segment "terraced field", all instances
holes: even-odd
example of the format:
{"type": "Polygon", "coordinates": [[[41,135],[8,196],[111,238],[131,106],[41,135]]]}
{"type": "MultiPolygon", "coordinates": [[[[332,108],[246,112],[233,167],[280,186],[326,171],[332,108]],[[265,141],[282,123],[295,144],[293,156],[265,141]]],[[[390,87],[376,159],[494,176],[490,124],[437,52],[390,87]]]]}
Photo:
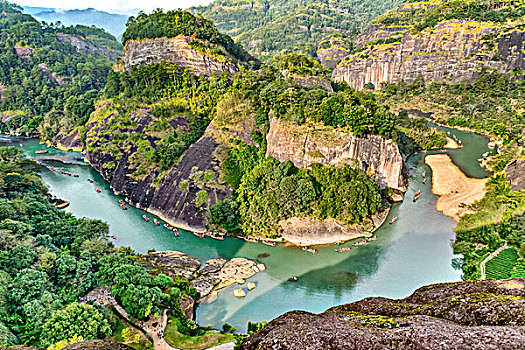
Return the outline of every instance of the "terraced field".
{"type": "Polygon", "coordinates": [[[499,253],[497,256],[487,262],[485,266],[486,270],[486,279],[505,279],[511,277],[511,272],[516,264],[518,259],[518,254],[515,248],[507,248],[499,253]]]}

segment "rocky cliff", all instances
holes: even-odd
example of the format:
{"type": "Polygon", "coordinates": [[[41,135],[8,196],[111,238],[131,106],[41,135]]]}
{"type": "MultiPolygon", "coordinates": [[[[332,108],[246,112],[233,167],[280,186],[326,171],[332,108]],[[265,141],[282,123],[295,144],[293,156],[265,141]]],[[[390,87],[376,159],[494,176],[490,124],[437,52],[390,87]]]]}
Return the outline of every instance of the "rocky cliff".
{"type": "MultiPolygon", "coordinates": [[[[111,102],[100,103],[87,124],[86,159],[103,177],[117,194],[125,196],[127,201],[133,205],[159,215],[176,226],[198,231],[205,230],[205,216],[207,207],[230,196],[230,188],[219,180],[218,168],[219,162],[215,153],[220,144],[206,133],[199,140],[189,147],[179,161],[168,170],[162,171],[156,166],[152,165],[145,169],[139,169],[148,162],[140,157],[139,145],[127,142],[133,135],[144,134],[149,145],[154,149],[159,139],[148,127],[156,121],[149,108],[140,108],[130,111],[129,127],[109,127],[117,124],[118,112],[111,102]],[[125,138],[119,138],[125,133],[125,138]]],[[[174,116],[170,124],[173,129],[183,133],[188,121],[183,116],[174,116]]]]}
{"type": "Polygon", "coordinates": [[[210,76],[214,73],[221,74],[225,71],[229,76],[233,76],[238,70],[238,61],[218,45],[209,44],[196,39],[180,35],[174,38],[166,38],[146,39],[138,41],[134,40],[129,40],[125,46],[125,68],[129,69],[134,66],[142,65],[146,65],[163,61],[169,61],[191,69],[194,74],[199,75],[210,76]]]}
{"type": "Polygon", "coordinates": [[[96,56],[105,56],[111,59],[115,59],[122,55],[103,47],[100,47],[85,39],[80,36],[60,33],[55,33],[58,41],[72,45],[78,52],[81,52],[96,56]]]}
{"type": "Polygon", "coordinates": [[[510,184],[512,190],[516,191],[520,191],[525,189],[525,159],[517,159],[508,164],[505,169],[505,173],[506,177],[510,184]]]}
{"type": "Polygon", "coordinates": [[[260,331],[248,338],[241,346],[242,350],[285,349],[481,349],[519,349],[525,347],[525,279],[510,280],[462,282],[430,285],[419,289],[410,297],[400,300],[394,300],[383,298],[367,298],[358,302],[332,308],[321,314],[315,314],[298,311],[289,312],[271,322],[260,331]]]}
{"type": "MultiPolygon", "coordinates": [[[[356,40],[356,50],[342,60],[333,72],[332,79],[339,82],[344,81],[356,89],[361,89],[365,84],[372,83],[378,89],[382,82],[396,82],[401,80],[412,82],[420,76],[426,81],[444,80],[454,83],[475,79],[482,66],[487,66],[503,72],[508,72],[515,68],[525,69],[525,30],[519,21],[510,21],[498,24],[467,19],[452,19],[443,21],[419,31],[412,26],[377,24],[370,25],[356,40]]],[[[414,13],[412,7],[403,5],[397,11],[399,18],[404,13],[414,13]]]]}
{"type": "Polygon", "coordinates": [[[284,121],[272,119],[270,125],[270,129],[267,135],[268,144],[267,149],[267,156],[271,156],[283,162],[291,161],[299,168],[309,167],[315,163],[328,164],[332,165],[346,163],[359,166],[363,171],[375,174],[382,189],[388,187],[402,192],[406,191],[408,180],[408,173],[398,146],[391,140],[385,139],[379,136],[372,135],[357,137],[341,129],[336,130],[332,128],[321,125],[306,124],[300,126],[284,121]]]}

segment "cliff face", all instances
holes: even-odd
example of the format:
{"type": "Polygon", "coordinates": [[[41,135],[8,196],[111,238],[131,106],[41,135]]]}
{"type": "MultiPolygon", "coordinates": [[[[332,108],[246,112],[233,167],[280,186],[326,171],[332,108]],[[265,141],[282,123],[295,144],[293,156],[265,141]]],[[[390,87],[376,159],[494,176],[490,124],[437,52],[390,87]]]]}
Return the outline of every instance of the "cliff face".
{"type": "MultiPolygon", "coordinates": [[[[137,162],[140,166],[141,160],[137,160],[138,146],[126,144],[122,141],[116,142],[114,135],[121,132],[127,134],[126,140],[132,134],[146,134],[151,147],[155,148],[159,139],[154,136],[148,135],[146,130],[155,120],[149,108],[141,108],[131,112],[130,122],[134,127],[123,130],[113,129],[108,132],[108,125],[116,112],[111,112],[111,102],[98,105],[87,126],[86,150],[86,159],[102,176],[116,193],[125,196],[127,201],[136,206],[161,216],[176,226],[198,231],[205,230],[205,215],[207,207],[230,196],[230,190],[228,186],[220,182],[217,171],[219,162],[216,158],[215,152],[219,145],[214,139],[206,134],[187,149],[181,159],[168,170],[163,173],[157,166],[151,166],[145,173],[137,174],[137,162]],[[110,112],[104,112],[108,107],[110,112]],[[199,195],[201,200],[196,200],[199,195]]],[[[179,117],[169,124],[180,132],[184,127],[184,117],[179,117]]]]}
{"type": "Polygon", "coordinates": [[[510,280],[463,282],[430,285],[419,289],[410,297],[400,300],[394,300],[383,298],[369,298],[353,303],[332,308],[319,315],[298,311],[292,311],[272,321],[260,331],[247,339],[241,346],[242,350],[285,349],[473,349],[519,349],[525,347],[525,279],[510,280]]]}
{"type": "Polygon", "coordinates": [[[72,45],[79,52],[83,52],[91,55],[98,56],[96,55],[105,56],[114,59],[120,56],[117,52],[112,51],[106,48],[97,46],[89,41],[75,35],[65,34],[61,33],[57,33],[56,36],[58,41],[72,45]]]}
{"type": "Polygon", "coordinates": [[[490,23],[470,20],[451,20],[442,22],[417,34],[411,27],[389,27],[382,25],[372,25],[356,39],[356,53],[346,56],[333,72],[332,79],[338,82],[344,81],[356,89],[361,89],[366,83],[372,83],[378,89],[382,82],[396,82],[401,80],[412,82],[421,75],[425,81],[447,80],[453,83],[459,83],[465,80],[473,80],[484,65],[507,73],[516,67],[525,68],[525,54],[524,50],[525,32],[522,27],[512,24],[497,26],[490,23]],[[487,38],[490,34],[495,38],[487,38]]]}
{"type": "Polygon", "coordinates": [[[270,124],[270,129],[267,135],[267,156],[271,156],[283,162],[291,161],[299,168],[309,167],[315,163],[328,164],[332,165],[347,163],[352,165],[356,163],[365,172],[374,172],[382,189],[388,187],[404,192],[407,188],[408,173],[398,147],[392,141],[373,135],[358,137],[354,136],[349,132],[319,125],[307,125],[297,126],[285,121],[273,119],[270,124]]]}
{"type": "Polygon", "coordinates": [[[505,169],[505,174],[507,179],[510,183],[511,189],[515,191],[519,191],[525,189],[525,160],[519,159],[511,162],[505,169]]]}
{"type": "Polygon", "coordinates": [[[199,40],[183,36],[178,36],[174,38],[165,38],[147,39],[138,41],[134,40],[129,40],[125,46],[125,66],[127,70],[133,66],[146,65],[163,61],[169,61],[191,69],[194,74],[199,75],[210,76],[214,73],[221,74],[225,71],[229,76],[233,76],[238,70],[236,60],[226,52],[218,47],[211,44],[207,44],[199,40]]]}

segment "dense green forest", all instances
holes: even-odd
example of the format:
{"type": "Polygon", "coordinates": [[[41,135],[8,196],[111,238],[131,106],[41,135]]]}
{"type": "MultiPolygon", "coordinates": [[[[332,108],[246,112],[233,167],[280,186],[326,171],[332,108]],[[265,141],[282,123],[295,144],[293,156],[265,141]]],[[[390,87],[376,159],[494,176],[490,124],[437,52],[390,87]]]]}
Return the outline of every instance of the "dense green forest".
{"type": "Polygon", "coordinates": [[[0,109],[4,123],[0,124],[1,131],[13,130],[25,134],[36,134],[37,130],[44,139],[51,139],[61,131],[68,132],[77,126],[85,123],[101,90],[106,85],[106,77],[112,64],[109,58],[102,56],[94,56],[78,52],[71,44],[59,42],[56,33],[73,34],[85,38],[97,45],[116,51],[120,46],[112,36],[99,29],[84,26],[66,27],[41,23],[30,16],[21,13],[21,9],[15,5],[2,1],[0,5],[3,13],[0,17],[0,55],[2,59],[0,66],[0,109]]]}
{"type": "Polygon", "coordinates": [[[21,150],[9,147],[0,147],[0,186],[2,195],[0,199],[0,346],[27,344],[46,347],[77,336],[85,340],[106,338],[114,333],[117,321],[112,311],[92,302],[80,303],[78,299],[97,286],[110,287],[111,293],[130,315],[140,320],[159,312],[161,307],[171,308],[180,316],[179,302],[182,294],[188,294],[196,298],[195,292],[185,281],[173,280],[165,275],[151,276],[144,267],[131,258],[136,254],[125,248],[115,248],[106,239],[109,229],[107,224],[98,220],[80,219],[54,207],[49,201],[50,196],[46,187],[37,173],[40,169],[39,165],[25,158],[21,150]]]}
{"type": "Polygon", "coordinates": [[[319,41],[330,34],[339,33],[346,37],[352,37],[362,30],[374,18],[380,14],[397,7],[403,1],[399,0],[330,0],[324,1],[302,0],[279,0],[275,1],[259,0],[254,1],[240,0],[217,0],[207,6],[195,7],[194,11],[202,13],[204,17],[212,19],[216,24],[219,30],[229,35],[244,46],[251,53],[265,61],[276,59],[282,54],[293,52],[302,52],[315,57],[319,41]]]}

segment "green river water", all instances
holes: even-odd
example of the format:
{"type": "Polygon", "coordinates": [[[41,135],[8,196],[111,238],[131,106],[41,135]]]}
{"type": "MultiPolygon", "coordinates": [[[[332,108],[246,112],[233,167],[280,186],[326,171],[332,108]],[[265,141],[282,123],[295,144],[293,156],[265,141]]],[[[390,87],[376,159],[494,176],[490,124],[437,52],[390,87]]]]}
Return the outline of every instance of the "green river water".
{"type": "MultiPolygon", "coordinates": [[[[377,240],[365,246],[353,248],[350,252],[336,253],[333,246],[318,247],[319,253],[314,255],[302,251],[298,248],[279,245],[275,247],[228,238],[224,241],[218,241],[208,238],[200,239],[184,230],[179,238],[163,228],[146,222],[142,219],[143,211],[130,207],[126,212],[121,209],[118,202],[119,197],[114,195],[107,184],[96,171],[82,161],[82,154],[50,149],[48,155],[65,155],[75,164],[47,161],[43,164],[52,165],[59,171],[53,172],[42,166],[42,177],[53,194],[72,203],[66,210],[79,217],[99,218],[110,223],[111,234],[118,238],[113,242],[119,246],[128,246],[143,254],[149,249],[182,251],[200,259],[208,259],[220,256],[225,258],[242,257],[261,260],[266,266],[267,270],[249,279],[257,284],[257,288],[247,293],[247,298],[238,299],[233,296],[233,290],[240,287],[233,286],[220,291],[217,301],[197,307],[197,321],[203,325],[211,325],[218,328],[226,321],[240,330],[245,330],[247,321],[268,321],[290,310],[303,310],[313,312],[321,312],[333,306],[372,296],[395,298],[405,297],[421,286],[432,283],[460,280],[460,271],[452,269],[451,262],[454,257],[451,246],[455,222],[434,209],[436,198],[431,191],[431,180],[423,185],[421,173],[425,171],[430,175],[430,169],[424,164],[423,153],[409,157],[408,164],[411,170],[411,182],[403,202],[394,205],[387,220],[396,216],[400,219],[393,225],[386,224],[376,231],[377,240]],[[78,175],[79,179],[60,174],[60,169],[78,175]],[[415,203],[411,202],[414,194],[419,189],[422,197],[415,203]],[[288,282],[290,276],[298,276],[298,282],[288,282]],[[258,258],[263,253],[268,253],[268,257],[258,258]],[[97,194],[94,188],[99,188],[103,191],[97,194]],[[87,178],[93,179],[95,183],[88,183],[87,178]]],[[[464,131],[450,130],[466,144],[463,149],[448,151],[455,163],[468,175],[474,177],[486,177],[486,173],[477,160],[485,152],[489,151],[486,137],[464,131]]],[[[11,145],[19,147],[23,142],[23,149],[29,157],[35,157],[35,150],[46,148],[36,140],[22,140],[0,137],[0,146],[11,145]]],[[[352,246],[348,243],[340,246],[352,246]]]]}

